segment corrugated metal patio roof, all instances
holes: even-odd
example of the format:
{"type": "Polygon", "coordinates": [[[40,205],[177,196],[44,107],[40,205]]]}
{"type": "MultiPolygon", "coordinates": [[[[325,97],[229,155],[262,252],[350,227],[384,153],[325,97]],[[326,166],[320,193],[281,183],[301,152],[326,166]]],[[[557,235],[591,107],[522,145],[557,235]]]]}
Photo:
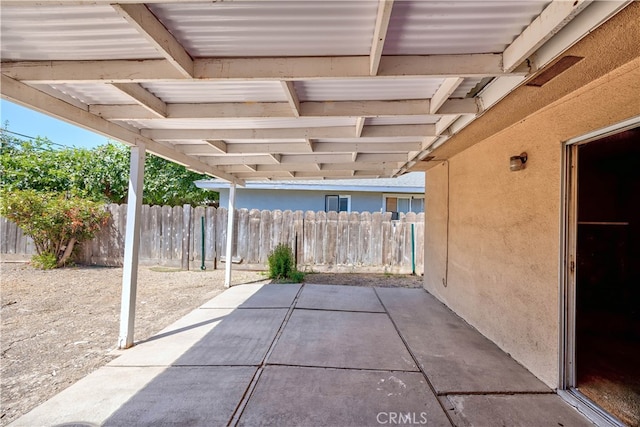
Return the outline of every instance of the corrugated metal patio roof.
{"type": "Polygon", "coordinates": [[[625,6],[629,1],[596,2],[555,0],[469,1],[368,0],[350,1],[254,1],[150,0],[146,2],[94,0],[1,0],[2,97],[134,145],[143,143],[147,150],[201,172],[240,184],[253,179],[302,179],[388,177],[401,175],[463,128],[589,32],[625,6]]]}

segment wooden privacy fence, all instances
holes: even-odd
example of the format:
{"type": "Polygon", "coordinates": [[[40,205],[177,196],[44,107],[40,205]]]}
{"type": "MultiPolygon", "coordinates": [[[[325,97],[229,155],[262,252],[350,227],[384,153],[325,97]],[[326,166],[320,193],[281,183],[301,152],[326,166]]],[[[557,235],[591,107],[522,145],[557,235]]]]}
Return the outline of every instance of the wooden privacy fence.
{"type": "MultiPolygon", "coordinates": [[[[236,211],[233,238],[235,243],[234,260],[241,268],[266,269],[268,255],[278,243],[285,243],[293,249],[299,269],[310,271],[343,271],[411,273],[414,262],[417,275],[423,273],[424,243],[424,214],[400,214],[400,220],[391,220],[391,213],[370,213],[279,211],[266,211],[241,209],[236,211]]],[[[224,259],[227,235],[227,210],[223,208],[180,206],[175,207],[143,205],[141,215],[140,263],[164,265],[186,269],[199,269],[202,264],[202,251],[204,242],[204,264],[208,269],[217,268],[224,259]]],[[[109,266],[121,266],[123,260],[126,217],[126,205],[107,205],[111,215],[109,223],[96,238],[81,245],[76,257],[76,263],[109,266]]],[[[33,243],[11,222],[2,217],[0,224],[2,241],[0,251],[6,259],[33,254],[33,243]]]]}

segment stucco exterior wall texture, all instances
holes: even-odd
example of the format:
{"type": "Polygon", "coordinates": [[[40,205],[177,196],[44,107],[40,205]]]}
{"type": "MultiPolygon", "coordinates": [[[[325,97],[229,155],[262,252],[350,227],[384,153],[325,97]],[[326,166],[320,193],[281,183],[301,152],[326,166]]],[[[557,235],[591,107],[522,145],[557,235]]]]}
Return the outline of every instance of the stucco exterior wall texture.
{"type": "MultiPolygon", "coordinates": [[[[503,110],[490,110],[469,133],[468,148],[437,163],[428,170],[426,178],[425,250],[425,288],[512,356],[552,388],[557,388],[559,367],[559,275],[561,190],[563,141],[640,115],[640,58],[637,45],[632,56],[627,51],[619,52],[621,65],[524,117],[515,112],[506,118],[503,110]],[[516,172],[509,171],[509,157],[528,152],[526,169],[516,172]],[[479,128],[493,123],[507,123],[506,127],[479,128]],[[491,135],[475,141],[476,135],[491,135]]],[[[572,49],[581,49],[584,55],[599,55],[610,34],[615,39],[621,30],[638,29],[640,4],[633,4],[572,49]]],[[[571,70],[541,88],[524,88],[513,93],[505,101],[526,103],[531,90],[564,90],[553,85],[572,86],[571,70]]],[[[638,43],[640,32],[626,34],[638,43]]],[[[465,138],[464,131],[455,138],[465,138]]]]}

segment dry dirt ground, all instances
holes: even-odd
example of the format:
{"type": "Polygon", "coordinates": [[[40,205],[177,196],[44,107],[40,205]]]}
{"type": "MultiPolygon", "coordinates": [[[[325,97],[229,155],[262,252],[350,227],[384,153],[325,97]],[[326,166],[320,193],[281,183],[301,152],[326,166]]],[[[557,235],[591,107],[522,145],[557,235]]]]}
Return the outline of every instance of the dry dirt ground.
{"type": "MultiPolygon", "coordinates": [[[[0,268],[1,291],[0,300],[1,331],[0,345],[0,426],[4,426],[111,360],[118,335],[122,268],[76,267],[45,271],[37,270],[25,263],[1,263],[0,268]]],[[[224,271],[178,271],[174,269],[140,266],[138,274],[138,300],[136,316],[136,340],[146,339],[184,315],[223,291],[224,271]]],[[[309,283],[372,286],[421,287],[422,277],[367,274],[333,274],[315,273],[307,275],[305,281],[309,283]]],[[[233,284],[267,282],[262,272],[234,271],[233,284]]]]}

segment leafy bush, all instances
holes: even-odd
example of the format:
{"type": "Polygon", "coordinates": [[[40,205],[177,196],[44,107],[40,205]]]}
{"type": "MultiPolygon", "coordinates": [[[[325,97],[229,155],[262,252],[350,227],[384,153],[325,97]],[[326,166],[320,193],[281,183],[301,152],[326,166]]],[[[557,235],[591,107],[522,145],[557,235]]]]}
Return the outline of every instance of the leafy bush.
{"type": "Polygon", "coordinates": [[[62,267],[69,261],[75,244],[92,239],[102,226],[106,225],[109,215],[102,203],[95,202],[76,197],[70,197],[57,193],[48,193],[31,190],[18,190],[11,192],[3,192],[0,204],[0,214],[17,224],[23,231],[27,235],[33,239],[37,254],[33,259],[34,265],[44,268],[62,267]]]}
{"type": "Polygon", "coordinates": [[[49,253],[43,253],[41,254],[37,254],[32,256],[32,265],[37,268],[45,270],[57,268],[58,261],[55,254],[49,253]]]}
{"type": "Polygon", "coordinates": [[[268,255],[269,278],[277,280],[289,280],[298,283],[304,279],[304,274],[296,269],[296,266],[293,253],[290,247],[284,244],[280,244],[268,255]]]}

